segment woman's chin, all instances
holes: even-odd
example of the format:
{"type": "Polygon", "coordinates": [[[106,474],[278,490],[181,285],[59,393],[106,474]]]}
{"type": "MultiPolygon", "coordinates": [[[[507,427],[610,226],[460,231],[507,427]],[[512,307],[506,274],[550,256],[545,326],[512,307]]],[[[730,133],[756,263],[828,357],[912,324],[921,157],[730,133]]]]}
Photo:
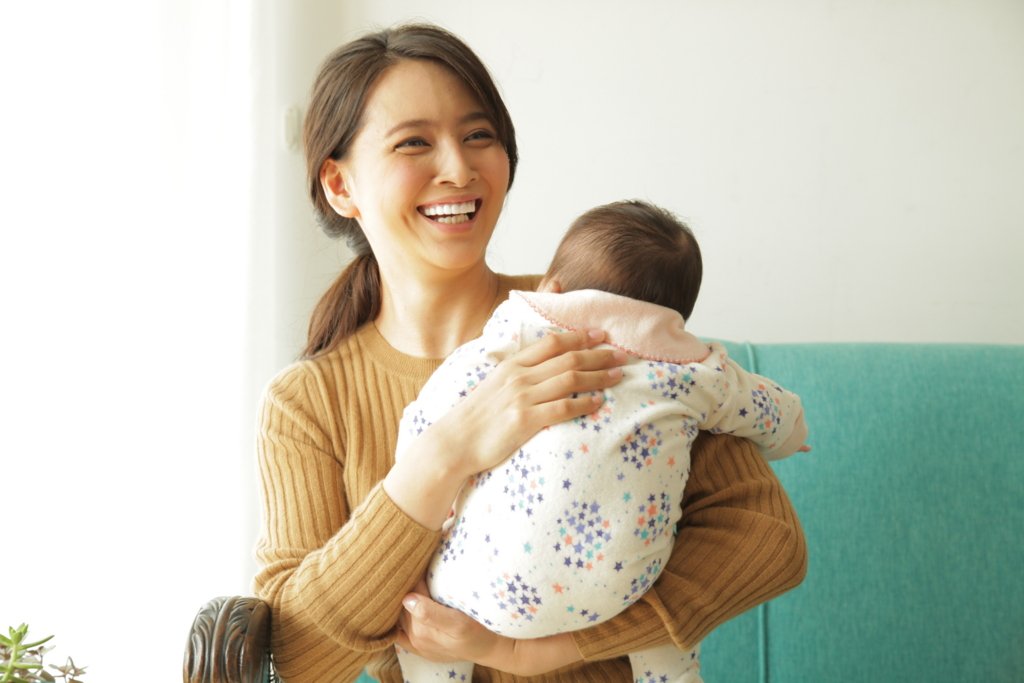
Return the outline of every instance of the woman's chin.
{"type": "Polygon", "coordinates": [[[428,260],[436,269],[450,274],[457,273],[469,273],[481,268],[486,268],[485,258],[486,254],[485,250],[475,246],[465,245],[465,248],[445,248],[435,251],[428,260]]]}

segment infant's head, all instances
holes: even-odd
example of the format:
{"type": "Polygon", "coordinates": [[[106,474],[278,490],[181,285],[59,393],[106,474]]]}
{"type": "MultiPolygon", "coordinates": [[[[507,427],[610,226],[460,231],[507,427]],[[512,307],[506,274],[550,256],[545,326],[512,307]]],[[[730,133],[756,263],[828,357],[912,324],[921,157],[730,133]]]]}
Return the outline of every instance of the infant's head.
{"type": "Polygon", "coordinates": [[[584,289],[596,289],[650,302],[676,310],[686,319],[690,317],[699,291],[702,275],[702,263],[698,243],[687,226],[668,211],[645,202],[633,200],[616,202],[591,209],[577,218],[563,238],[541,284],[541,289],[565,292],[584,289]]]}

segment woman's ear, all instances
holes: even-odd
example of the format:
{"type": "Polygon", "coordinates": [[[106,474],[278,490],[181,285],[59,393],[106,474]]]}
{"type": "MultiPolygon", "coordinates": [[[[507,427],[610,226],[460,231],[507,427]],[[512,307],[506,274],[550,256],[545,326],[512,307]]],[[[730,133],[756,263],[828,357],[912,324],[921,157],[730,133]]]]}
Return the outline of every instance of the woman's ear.
{"type": "Polygon", "coordinates": [[[327,200],[336,213],[347,218],[359,218],[359,213],[351,194],[344,167],[339,161],[328,158],[323,163],[320,170],[319,178],[327,200]]]}

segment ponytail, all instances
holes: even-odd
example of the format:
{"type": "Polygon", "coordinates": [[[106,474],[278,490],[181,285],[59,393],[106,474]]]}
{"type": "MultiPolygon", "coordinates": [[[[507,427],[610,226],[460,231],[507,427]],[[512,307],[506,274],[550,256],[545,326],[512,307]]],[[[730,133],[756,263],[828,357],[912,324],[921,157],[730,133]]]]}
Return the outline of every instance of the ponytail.
{"type": "Polygon", "coordinates": [[[343,271],[322,297],[313,312],[309,327],[307,344],[301,355],[302,359],[309,359],[331,350],[361,326],[377,317],[381,304],[381,285],[379,268],[374,254],[368,249],[356,257],[343,271]]]}

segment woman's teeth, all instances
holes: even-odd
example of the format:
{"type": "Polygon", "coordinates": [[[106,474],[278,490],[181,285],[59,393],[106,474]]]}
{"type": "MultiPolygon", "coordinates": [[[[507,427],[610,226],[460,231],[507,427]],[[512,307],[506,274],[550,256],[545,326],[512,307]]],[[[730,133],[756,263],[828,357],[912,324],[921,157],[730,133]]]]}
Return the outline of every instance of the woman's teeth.
{"type": "Polygon", "coordinates": [[[461,202],[463,203],[433,205],[426,207],[422,210],[423,214],[443,224],[456,224],[469,221],[476,210],[476,201],[461,202]]]}

